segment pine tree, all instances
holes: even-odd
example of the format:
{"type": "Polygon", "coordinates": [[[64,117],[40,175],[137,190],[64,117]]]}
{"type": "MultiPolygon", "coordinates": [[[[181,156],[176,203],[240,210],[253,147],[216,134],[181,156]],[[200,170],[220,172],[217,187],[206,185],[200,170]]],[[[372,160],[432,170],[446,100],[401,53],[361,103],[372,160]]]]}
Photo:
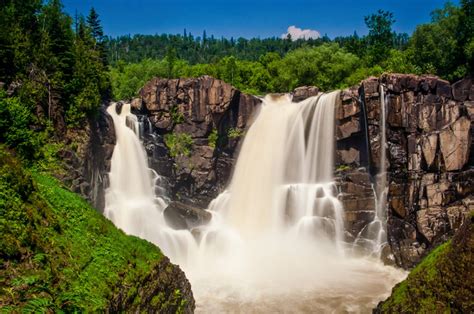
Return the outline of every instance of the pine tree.
{"type": "Polygon", "coordinates": [[[97,12],[96,12],[94,8],[91,8],[89,15],[87,18],[87,23],[91,31],[92,37],[95,38],[95,39],[97,43],[101,43],[103,40],[104,35],[102,25],[101,27],[99,16],[97,12]]]}
{"type": "Polygon", "coordinates": [[[95,41],[94,49],[99,52],[103,65],[107,65],[108,61],[107,60],[107,52],[105,39],[103,29],[101,25],[101,21],[100,21],[98,13],[96,12],[94,8],[91,8],[89,15],[87,18],[87,24],[90,30],[91,34],[95,41]]]}

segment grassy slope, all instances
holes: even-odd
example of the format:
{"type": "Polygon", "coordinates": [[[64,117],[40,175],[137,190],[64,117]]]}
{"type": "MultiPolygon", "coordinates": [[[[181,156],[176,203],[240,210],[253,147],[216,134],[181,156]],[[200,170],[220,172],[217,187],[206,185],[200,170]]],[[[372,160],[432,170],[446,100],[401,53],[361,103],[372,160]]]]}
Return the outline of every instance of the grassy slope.
{"type": "Polygon", "coordinates": [[[418,265],[411,272],[406,280],[395,286],[390,297],[379,305],[378,310],[383,313],[469,313],[474,311],[474,217],[472,213],[470,217],[456,234],[453,239],[436,248],[418,265]]]}
{"type": "MultiPolygon", "coordinates": [[[[143,240],[126,235],[86,203],[82,198],[62,187],[58,181],[44,174],[24,170],[16,159],[0,145],[0,235],[0,312],[16,311],[95,311],[108,308],[110,301],[125,290],[129,299],[139,302],[140,280],[146,280],[151,272],[156,268],[163,256],[157,247],[143,240]]],[[[178,289],[174,294],[177,299],[182,298],[178,289]]],[[[174,303],[184,300],[164,300],[174,303]]]]}

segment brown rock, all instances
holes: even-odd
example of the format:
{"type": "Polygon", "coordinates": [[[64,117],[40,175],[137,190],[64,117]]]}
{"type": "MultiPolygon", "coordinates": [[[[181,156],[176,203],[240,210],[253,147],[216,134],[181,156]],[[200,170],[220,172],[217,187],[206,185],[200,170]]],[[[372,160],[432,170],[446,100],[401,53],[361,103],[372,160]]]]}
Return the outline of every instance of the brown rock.
{"type": "Polygon", "coordinates": [[[340,162],[344,164],[349,165],[355,163],[359,163],[360,159],[360,151],[354,148],[350,148],[346,150],[340,149],[342,150],[337,150],[338,157],[340,162]]]}
{"type": "Polygon", "coordinates": [[[131,102],[131,108],[135,110],[142,110],[142,99],[140,98],[133,98],[131,102]]]}
{"type": "Polygon", "coordinates": [[[417,229],[421,232],[428,241],[432,242],[437,235],[445,233],[448,231],[449,225],[446,224],[447,218],[445,211],[440,207],[430,207],[429,209],[423,210],[419,210],[417,213],[417,229]]]}
{"type": "Polygon", "coordinates": [[[471,142],[471,135],[470,131],[471,121],[466,117],[461,117],[451,125],[440,131],[440,146],[445,165],[447,171],[459,170],[462,169],[469,159],[469,155],[471,142]]]}
{"type": "Polygon", "coordinates": [[[358,117],[353,117],[349,119],[342,122],[341,123],[341,124],[337,126],[338,135],[339,139],[347,138],[348,137],[352,135],[352,134],[360,131],[360,125],[358,117]]]}
{"type": "Polygon", "coordinates": [[[463,79],[453,84],[452,87],[453,98],[458,101],[463,101],[467,100],[470,95],[471,90],[472,86],[472,80],[470,79],[463,79]]]}
{"type": "Polygon", "coordinates": [[[387,108],[387,122],[392,126],[397,127],[401,127],[403,119],[402,118],[402,113],[404,110],[402,102],[402,97],[399,95],[391,95],[388,97],[387,108]]]}
{"type": "Polygon", "coordinates": [[[437,128],[440,129],[456,121],[461,115],[461,109],[460,104],[456,102],[451,100],[446,103],[442,104],[439,112],[438,113],[438,119],[437,128]]]}
{"type": "Polygon", "coordinates": [[[312,86],[303,86],[295,89],[292,93],[293,96],[292,101],[295,102],[299,102],[309,97],[318,95],[319,91],[318,87],[312,86]]]}
{"type": "Polygon", "coordinates": [[[437,82],[436,87],[436,94],[441,97],[449,98],[452,97],[451,87],[449,82],[444,80],[439,79],[437,82]]]}
{"type": "Polygon", "coordinates": [[[426,132],[428,132],[436,130],[437,122],[437,116],[436,105],[434,104],[424,103],[419,109],[419,115],[418,120],[419,124],[419,128],[423,129],[426,132]]]}
{"type": "Polygon", "coordinates": [[[427,135],[422,138],[421,145],[423,153],[424,158],[428,167],[431,167],[433,164],[436,156],[438,140],[438,136],[436,133],[432,133],[434,134],[427,135]]]}

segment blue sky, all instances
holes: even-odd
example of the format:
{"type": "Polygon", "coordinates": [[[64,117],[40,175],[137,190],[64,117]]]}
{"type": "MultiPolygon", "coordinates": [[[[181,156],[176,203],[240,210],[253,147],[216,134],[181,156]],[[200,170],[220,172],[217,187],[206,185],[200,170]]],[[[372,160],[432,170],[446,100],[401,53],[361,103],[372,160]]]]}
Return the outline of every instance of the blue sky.
{"type": "MultiPolygon", "coordinates": [[[[394,13],[396,21],[394,29],[399,32],[406,32],[411,34],[417,24],[429,22],[431,10],[444,6],[445,0],[338,0],[327,1],[309,0],[285,0],[242,0],[238,1],[222,0],[170,0],[166,1],[160,0],[63,0],[66,11],[72,15],[76,12],[86,15],[92,6],[99,12],[106,34],[113,36],[139,33],[143,34],[182,33],[185,28],[195,36],[201,36],[204,29],[210,35],[229,37],[264,37],[280,36],[287,31],[288,27],[293,25],[298,28],[316,30],[322,35],[326,34],[332,38],[339,35],[348,35],[356,31],[361,35],[367,33],[363,17],[380,9],[388,10],[394,13]]],[[[459,0],[451,2],[458,4],[459,0]]]]}

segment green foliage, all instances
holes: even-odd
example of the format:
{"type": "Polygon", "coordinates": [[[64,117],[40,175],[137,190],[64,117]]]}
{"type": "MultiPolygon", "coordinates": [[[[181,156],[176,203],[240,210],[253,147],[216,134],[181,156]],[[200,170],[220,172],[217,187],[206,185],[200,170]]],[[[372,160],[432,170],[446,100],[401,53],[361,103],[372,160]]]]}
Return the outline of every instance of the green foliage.
{"type": "Polygon", "coordinates": [[[171,121],[172,120],[174,124],[179,124],[184,122],[184,116],[179,110],[178,106],[175,105],[170,108],[171,121]]]}
{"type": "Polygon", "coordinates": [[[289,51],[300,48],[304,46],[316,46],[328,41],[327,37],[323,38],[304,40],[302,39],[291,41],[275,37],[262,39],[256,38],[249,39],[241,38],[235,39],[207,37],[196,37],[189,33],[181,35],[162,34],[160,35],[142,35],[138,34],[131,36],[128,35],[115,38],[109,38],[107,42],[107,48],[109,52],[109,59],[114,66],[121,60],[130,63],[137,63],[145,59],[164,59],[169,51],[168,47],[172,47],[178,59],[182,59],[193,65],[198,64],[213,63],[227,56],[234,56],[237,60],[253,61],[257,61],[261,56],[270,51],[282,56],[289,51]]]}
{"type": "Polygon", "coordinates": [[[450,80],[455,80],[469,74],[473,75],[474,67],[473,49],[474,35],[473,28],[474,20],[474,3],[468,0],[462,2],[460,7],[455,6],[449,2],[441,9],[435,10],[432,14],[432,22],[428,24],[424,24],[417,27],[410,41],[407,53],[411,58],[412,62],[424,73],[430,73],[435,74],[450,80]]]}
{"type": "Polygon", "coordinates": [[[208,137],[208,144],[211,148],[215,149],[217,144],[218,138],[218,133],[217,129],[214,128],[211,132],[208,137]]]}
{"type": "Polygon", "coordinates": [[[274,86],[280,91],[290,91],[298,86],[309,85],[314,85],[319,87],[324,90],[328,90],[343,87],[345,86],[344,82],[346,78],[358,68],[360,61],[358,57],[340,48],[338,44],[332,43],[313,48],[304,48],[293,51],[287,54],[278,64],[278,75],[274,80],[274,86]]]}
{"type": "Polygon", "coordinates": [[[76,23],[76,32],[72,28],[72,18],[63,12],[63,7],[60,0],[52,0],[45,2],[37,0],[26,1],[7,1],[0,6],[0,24],[2,31],[0,38],[0,81],[8,84],[15,82],[18,86],[16,93],[23,103],[30,102],[34,105],[28,108],[32,113],[45,112],[36,123],[35,127],[41,126],[46,121],[52,120],[54,126],[60,124],[66,119],[70,126],[78,126],[83,119],[87,116],[93,115],[102,101],[108,97],[110,84],[106,67],[106,53],[99,19],[95,11],[88,17],[88,26],[81,16],[76,23]]]}
{"type": "Polygon", "coordinates": [[[164,140],[167,147],[168,147],[169,151],[171,157],[184,156],[189,157],[191,153],[193,143],[193,139],[189,134],[183,133],[169,133],[164,136],[164,140]]]}
{"type": "Polygon", "coordinates": [[[339,165],[336,169],[336,171],[342,171],[340,172],[346,171],[351,169],[352,168],[348,165],[344,164],[343,165],[339,165]]]}
{"type": "MultiPolygon", "coordinates": [[[[122,291],[133,300],[137,296],[144,279],[161,260],[163,254],[153,245],[143,240],[126,235],[78,196],[62,187],[58,181],[39,172],[29,172],[23,169],[20,163],[0,144],[0,228],[2,235],[0,239],[0,303],[4,309],[14,312],[103,312],[109,305],[110,300],[122,291]]],[[[181,302],[186,302],[181,294],[177,296],[175,291],[157,301],[163,306],[166,302],[176,304],[178,309],[181,302]]]]}
{"type": "Polygon", "coordinates": [[[392,30],[392,26],[395,21],[393,17],[393,13],[387,11],[379,10],[376,14],[372,14],[364,18],[366,25],[369,30],[369,33],[366,39],[367,43],[367,50],[368,65],[372,66],[377,64],[386,58],[386,56],[393,46],[393,42],[395,35],[392,30]]]}
{"type": "Polygon", "coordinates": [[[235,139],[240,137],[244,135],[244,131],[236,128],[229,128],[227,134],[230,139],[235,139]]]}
{"type": "Polygon", "coordinates": [[[381,10],[364,18],[369,32],[368,36],[360,37],[355,32],[352,36],[337,37],[332,41],[326,37],[314,40],[297,40],[273,38],[265,39],[232,39],[196,38],[189,34],[182,35],[140,35],[109,38],[109,57],[113,65],[111,71],[114,99],[124,99],[133,97],[144,84],[153,77],[194,77],[208,75],[224,80],[244,92],[254,94],[263,94],[269,92],[287,92],[298,86],[305,85],[315,85],[324,90],[343,88],[357,83],[371,75],[379,75],[385,72],[422,74],[427,73],[437,74],[446,79],[455,80],[469,74],[473,74],[474,64],[474,3],[469,0],[462,0],[459,7],[448,3],[445,8],[434,12],[432,23],[419,26],[410,39],[407,33],[395,33],[392,28],[395,21],[393,13],[381,10]]]}

